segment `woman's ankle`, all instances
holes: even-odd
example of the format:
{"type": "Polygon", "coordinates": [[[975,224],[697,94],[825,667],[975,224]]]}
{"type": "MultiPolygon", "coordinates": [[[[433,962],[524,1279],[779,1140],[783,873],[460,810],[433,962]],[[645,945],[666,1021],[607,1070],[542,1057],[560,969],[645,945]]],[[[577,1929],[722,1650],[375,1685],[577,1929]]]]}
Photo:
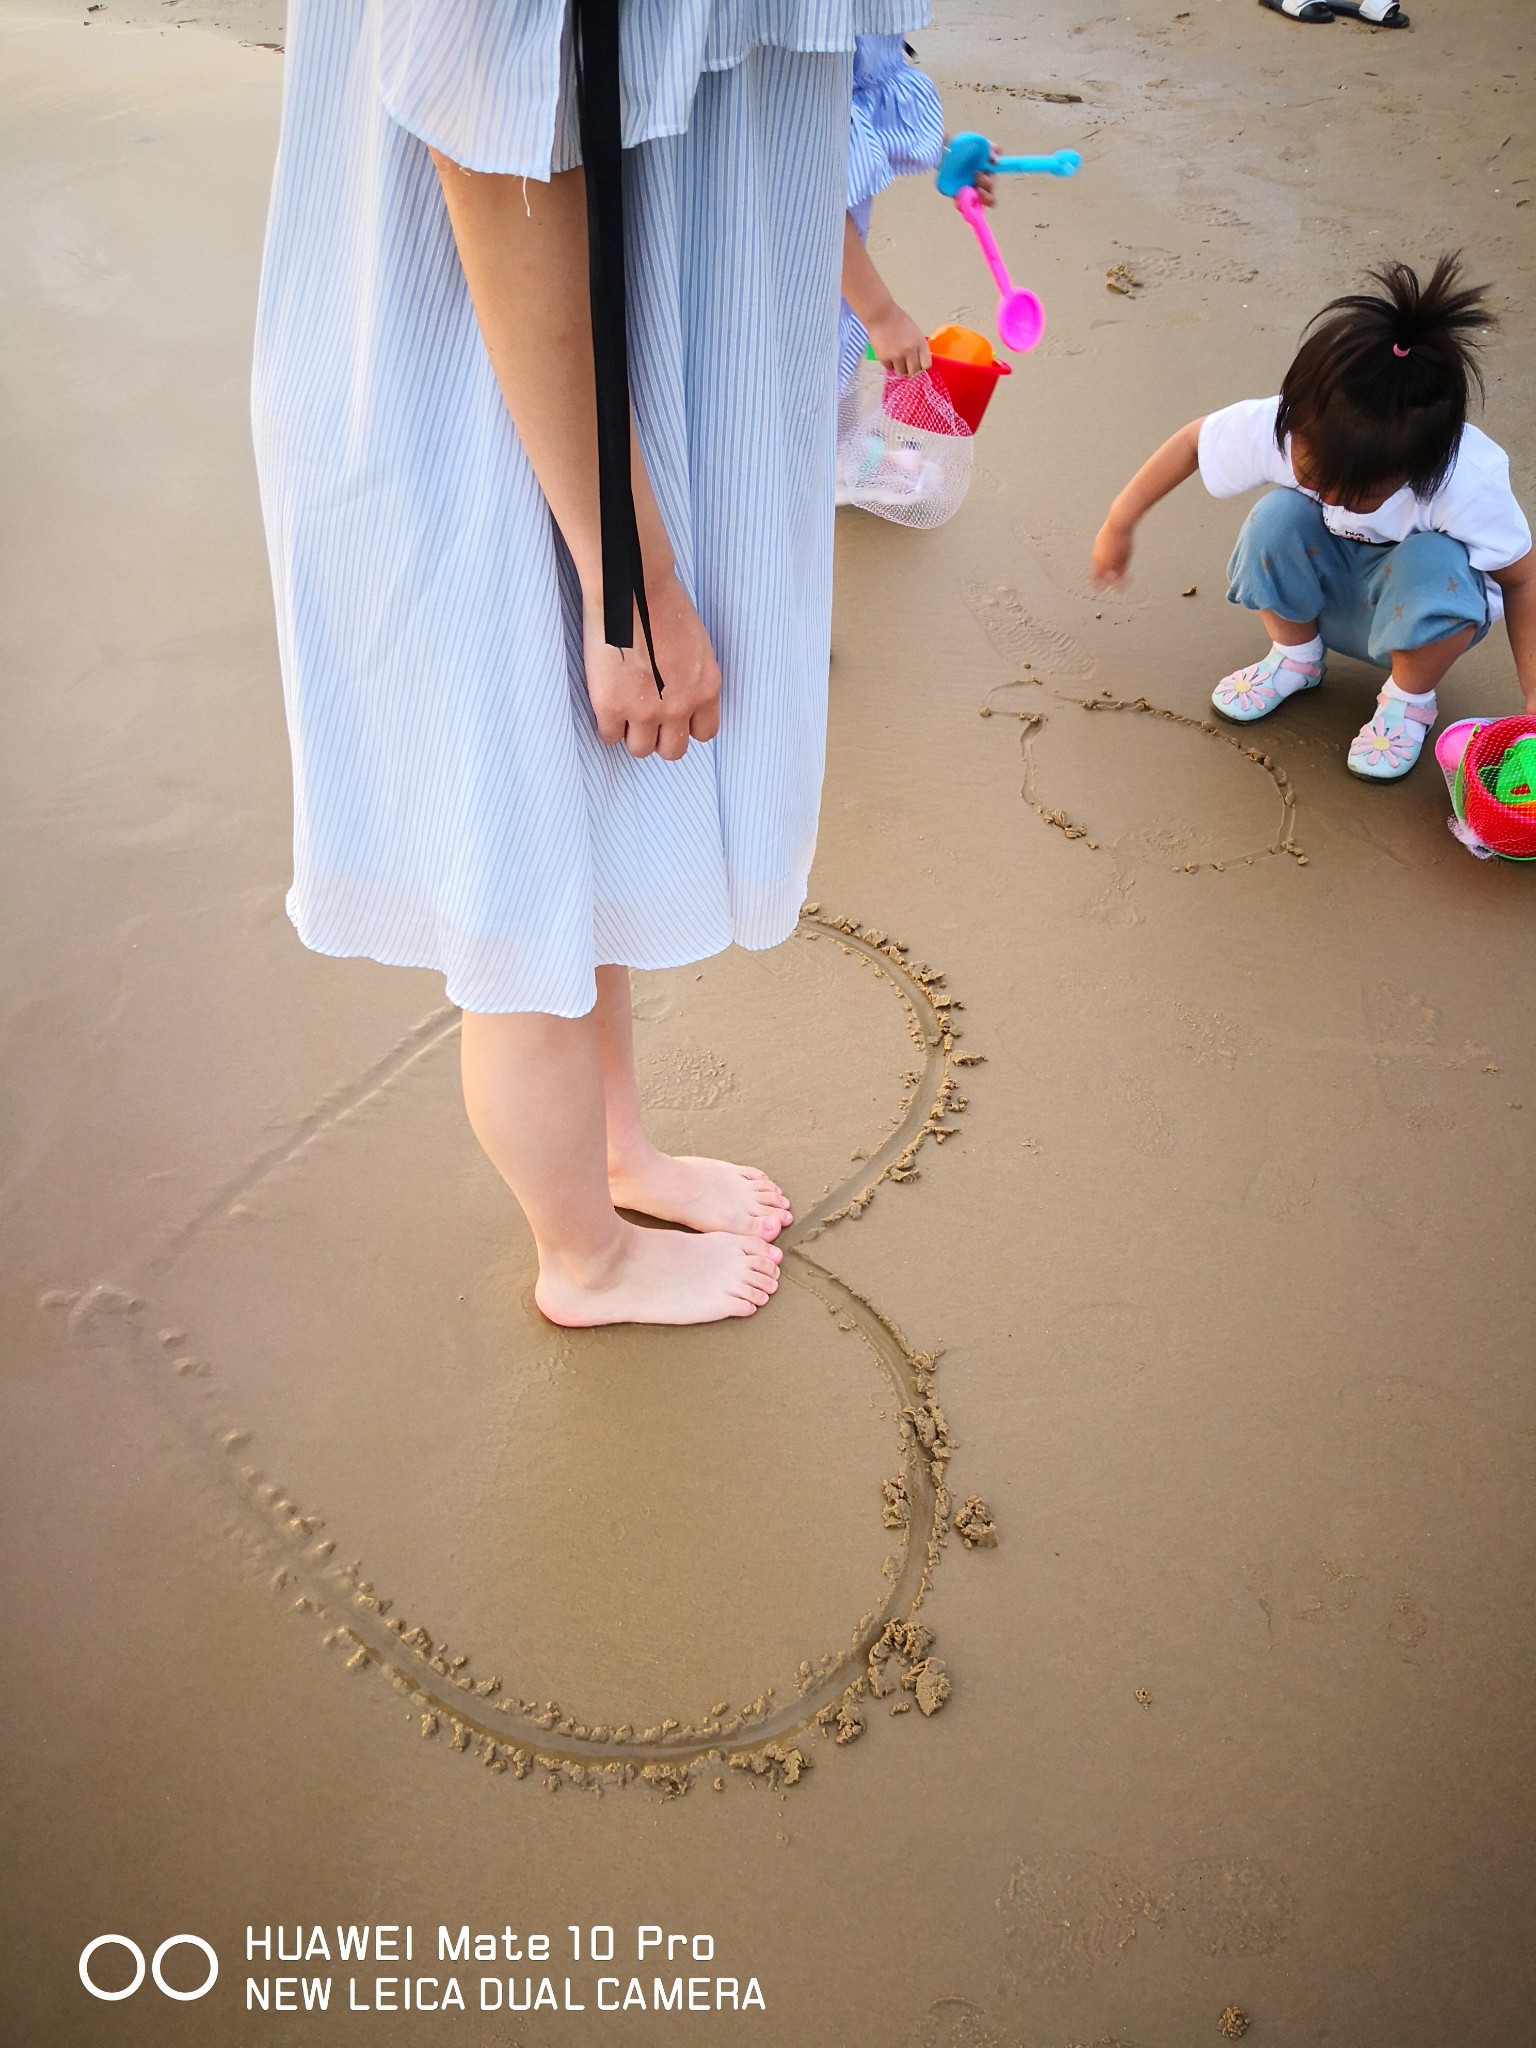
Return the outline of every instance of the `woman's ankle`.
{"type": "Polygon", "coordinates": [[[540,1272],[543,1277],[586,1290],[601,1290],[614,1284],[623,1271],[630,1253],[629,1237],[632,1229],[615,1211],[612,1216],[613,1227],[611,1235],[567,1241],[535,1237],[540,1272]]]}
{"type": "Polygon", "coordinates": [[[607,1148],[607,1172],[610,1180],[636,1177],[648,1166],[664,1155],[643,1130],[609,1136],[607,1148]]]}

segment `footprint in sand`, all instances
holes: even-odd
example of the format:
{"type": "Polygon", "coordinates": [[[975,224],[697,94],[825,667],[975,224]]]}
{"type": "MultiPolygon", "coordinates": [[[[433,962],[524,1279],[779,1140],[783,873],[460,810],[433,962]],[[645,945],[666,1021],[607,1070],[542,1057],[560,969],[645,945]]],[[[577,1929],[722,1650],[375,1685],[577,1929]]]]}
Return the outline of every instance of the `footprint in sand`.
{"type": "MultiPolygon", "coordinates": [[[[915,2024],[905,2039],[902,2048],[1027,2048],[1016,2027],[989,2015],[978,2003],[962,1996],[937,1999],[915,2024]]],[[[1061,2048],[1137,2048],[1137,2044],[1120,2034],[1095,2036],[1092,2042],[1076,2037],[1061,2048]]]]}
{"type": "Polygon", "coordinates": [[[1244,1574],[1248,1590],[1263,1613],[1270,1643],[1285,1642],[1297,1627],[1306,1631],[1352,1610],[1366,1582],[1360,1574],[1334,1558],[1309,1559],[1280,1569],[1270,1565],[1251,1567],[1244,1574]]]}
{"type": "Polygon", "coordinates": [[[982,2008],[969,1998],[945,1997],[935,2001],[914,2024],[905,2039],[904,2048],[1018,2048],[1016,2034],[990,2021],[982,2008]]]}
{"type": "MultiPolygon", "coordinates": [[[[432,1072],[456,1053],[458,1013],[438,1009],[365,1073],[338,1088],[215,1190],[148,1262],[140,1286],[50,1290],[40,1305],[62,1317],[70,1343],[131,1361],[211,1467],[246,1558],[257,1563],[288,1606],[317,1620],[349,1671],[378,1671],[403,1697],[422,1736],[475,1756],[490,1772],[595,1787],[639,1781],[675,1796],[699,1778],[740,1770],[780,1787],[796,1783],[827,1739],[843,1747],[863,1734],[867,1713],[938,1712],[951,1682],[919,1613],[950,1531],[949,1434],[935,1391],[935,1358],[908,1346],[892,1321],[835,1275],[820,1247],[828,1232],[865,1212],[881,1186],[917,1181],[919,1151],[952,1135],[967,1104],[965,1068],[979,1057],[959,1049],[958,1004],[938,974],[887,934],[806,906],[798,939],[860,964],[899,1007],[910,1047],[905,1096],[885,1127],[853,1153],[854,1170],[804,1211],[779,1241],[786,1254],[782,1275],[819,1303],[840,1331],[854,1336],[883,1377],[895,1472],[870,1504],[874,1540],[886,1557],[878,1587],[844,1643],[802,1661],[793,1683],[734,1706],[728,1696],[677,1715],[605,1719],[517,1693],[515,1651],[499,1666],[450,1647],[366,1574],[351,1533],[330,1524],[256,1464],[254,1435],[227,1409],[231,1396],[190,1329],[154,1312],[155,1296],[175,1293],[179,1264],[195,1256],[269,1259],[219,1230],[238,1214],[264,1217],[288,1204],[303,1228],[305,1183],[287,1172],[371,1128],[392,1103],[436,1114],[432,1072]]],[[[714,1102],[732,1091],[731,1068],[711,1049],[691,1049],[649,1063],[652,1094],[689,1105],[714,1102]]],[[[527,1363],[526,1390],[574,1380],[577,1363],[597,1371],[623,1332],[561,1334],[527,1363]]],[[[497,1329],[521,1328],[498,1265],[493,1264],[486,1312],[497,1329]]],[[[515,1448],[503,1432],[472,1496],[493,1498],[515,1448]]],[[[276,1396],[279,1417],[318,1379],[297,1360],[294,1386],[276,1396]]],[[[642,1014],[667,1014],[659,983],[643,982],[637,1005],[642,1014]]],[[[415,1549],[410,1530],[389,1529],[383,1546],[408,1559],[415,1549]]],[[[278,1307],[273,1336],[290,1345],[306,1334],[278,1307]]],[[[607,1506],[605,1526],[618,1542],[626,1531],[607,1506]]],[[[355,1462],[367,1453],[343,1440],[335,1450],[355,1462]]]]}
{"type": "Polygon", "coordinates": [[[1233,230],[1245,235],[1253,233],[1252,223],[1224,204],[1192,200],[1188,203],[1174,208],[1174,218],[1193,224],[1233,230]]]}
{"type": "Polygon", "coordinates": [[[1034,353],[1041,358],[1066,358],[1082,356],[1089,350],[1086,342],[1069,340],[1065,335],[1049,331],[1034,353]]]}
{"type": "Polygon", "coordinates": [[[1308,1637],[1350,1615],[1350,1628],[1385,1637],[1394,1649],[1406,1655],[1416,1650],[1430,1632],[1433,1618],[1403,1586],[1384,1588],[1381,1575],[1363,1566],[1357,1571],[1336,1558],[1304,1558],[1282,1568],[1268,1564],[1248,1568],[1244,1581],[1262,1612],[1270,1645],[1308,1637]]]}
{"type": "Polygon", "coordinates": [[[1202,1953],[1213,1956],[1268,1954],[1284,1942],[1293,1917],[1287,1887],[1281,1875],[1250,1858],[1194,1858],[1162,1871],[1088,1852],[1065,1852],[1019,1858],[996,1902],[1006,1946],[1006,1971],[1016,1989],[1075,1982],[1116,1961],[1134,1942],[1161,1940],[1171,1924],[1202,1953]]]}
{"type": "MultiPolygon", "coordinates": [[[[1457,1106],[1448,1097],[1444,1076],[1453,1072],[1480,1079],[1497,1074],[1499,1062],[1492,1048],[1467,1038],[1457,1049],[1442,1042],[1440,1010],[1425,997],[1390,982],[1363,986],[1361,995],[1366,1034],[1376,1077],[1378,1097],[1387,1113],[1411,1130],[1454,1130],[1458,1121],[1457,1106]]],[[[1474,1093],[1470,1106],[1482,1106],[1474,1093]]]]}
{"type": "Polygon", "coordinates": [[[1065,631],[1042,624],[1024,609],[1015,591],[1007,586],[986,586],[969,579],[961,584],[963,598],[997,652],[1011,665],[1036,671],[1038,679],[1080,677],[1086,679],[1094,673],[1092,660],[1065,631]]]}
{"type": "Polygon", "coordinates": [[[650,1064],[640,1083],[641,1102],[647,1110],[711,1108],[734,1088],[734,1078],[727,1063],[709,1048],[693,1049],[672,1046],[650,1064]]]}

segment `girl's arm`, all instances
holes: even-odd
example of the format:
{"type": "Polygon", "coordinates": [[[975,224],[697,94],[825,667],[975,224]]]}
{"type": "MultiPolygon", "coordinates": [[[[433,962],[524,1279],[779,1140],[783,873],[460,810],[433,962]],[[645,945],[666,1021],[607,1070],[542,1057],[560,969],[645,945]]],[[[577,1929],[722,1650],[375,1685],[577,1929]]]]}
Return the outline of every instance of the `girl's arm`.
{"type": "Polygon", "coordinates": [[[1131,558],[1134,530],[1147,511],[1198,470],[1198,437],[1203,421],[1197,418],[1174,434],[1142,466],[1114,500],[1094,543],[1090,572],[1091,580],[1098,586],[1122,584],[1131,558]]]}
{"type": "Polygon", "coordinates": [[[587,688],[601,737],[637,753],[679,758],[693,739],[711,739],[718,729],[719,672],[704,628],[676,577],[672,550],[634,434],[630,469],[648,604],[665,693],[660,696],[642,637],[630,649],[609,648],[604,637],[595,387],[588,274],[585,188],[581,169],[558,174],[546,183],[490,173],[471,173],[434,151],[452,231],[484,343],[513,423],[575,566],[583,592],[587,688]]]}
{"type": "Polygon", "coordinates": [[[876,355],[886,371],[913,376],[928,367],[932,357],[924,335],[908,314],[897,305],[869,255],[851,213],[846,216],[841,286],[842,296],[867,332],[876,355]]]}
{"type": "Polygon", "coordinates": [[[1488,573],[1499,584],[1505,600],[1505,624],[1527,713],[1536,716],[1536,549],[1506,568],[1488,573]]]}

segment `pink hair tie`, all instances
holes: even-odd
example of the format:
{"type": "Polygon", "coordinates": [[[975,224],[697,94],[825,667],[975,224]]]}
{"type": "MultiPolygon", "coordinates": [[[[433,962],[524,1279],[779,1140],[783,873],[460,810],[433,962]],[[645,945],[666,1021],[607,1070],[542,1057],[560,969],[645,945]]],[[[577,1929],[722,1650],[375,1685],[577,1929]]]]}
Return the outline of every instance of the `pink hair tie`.
{"type": "Polygon", "coordinates": [[[1406,358],[1410,353],[1410,348],[1401,346],[1395,343],[1392,346],[1392,351],[1395,357],[1400,358],[1406,358]]]}

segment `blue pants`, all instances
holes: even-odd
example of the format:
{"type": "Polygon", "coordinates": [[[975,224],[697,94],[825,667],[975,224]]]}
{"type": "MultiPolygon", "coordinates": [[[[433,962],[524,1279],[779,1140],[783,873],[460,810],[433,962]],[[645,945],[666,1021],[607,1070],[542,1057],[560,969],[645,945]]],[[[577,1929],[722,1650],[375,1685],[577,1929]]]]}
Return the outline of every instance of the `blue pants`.
{"type": "Polygon", "coordinates": [[[1438,532],[1418,531],[1395,545],[1344,539],[1327,530],[1319,503],[1296,490],[1278,487],[1259,500],[1244,523],[1228,565],[1229,601],[1253,609],[1266,609],[1298,624],[1314,619],[1327,649],[1388,668],[1394,651],[1416,649],[1445,639],[1468,626],[1476,627],[1475,641],[1483,637],[1491,623],[1483,585],[1462,543],[1438,532]]]}

